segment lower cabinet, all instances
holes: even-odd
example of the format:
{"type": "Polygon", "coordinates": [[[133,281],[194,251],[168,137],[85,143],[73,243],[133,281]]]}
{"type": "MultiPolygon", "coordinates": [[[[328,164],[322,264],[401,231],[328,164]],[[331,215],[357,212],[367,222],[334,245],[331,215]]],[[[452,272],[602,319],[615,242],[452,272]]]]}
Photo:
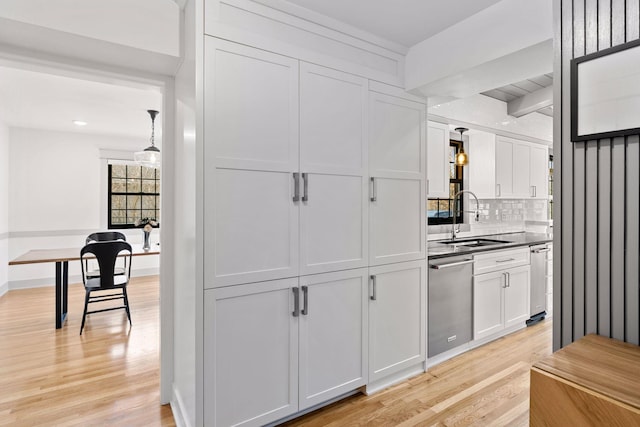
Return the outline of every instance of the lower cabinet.
{"type": "Polygon", "coordinates": [[[530,265],[525,265],[512,268],[474,276],[474,336],[474,340],[482,339],[519,324],[525,325],[525,321],[529,318],[529,289],[530,265]]]}
{"type": "Polygon", "coordinates": [[[370,268],[369,321],[369,382],[376,381],[425,361],[426,317],[426,261],[420,260],[370,268]]]}
{"type": "Polygon", "coordinates": [[[258,426],[275,421],[364,385],[367,379],[367,314],[367,269],[355,269],[346,271],[205,290],[204,349],[204,417],[206,425],[221,426],[258,426]]]}

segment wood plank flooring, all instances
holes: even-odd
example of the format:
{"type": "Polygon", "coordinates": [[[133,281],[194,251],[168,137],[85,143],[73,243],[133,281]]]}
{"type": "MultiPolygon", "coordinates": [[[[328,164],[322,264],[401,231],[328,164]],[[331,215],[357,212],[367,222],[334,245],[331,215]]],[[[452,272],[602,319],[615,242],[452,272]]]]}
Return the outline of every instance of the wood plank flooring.
{"type": "Polygon", "coordinates": [[[428,372],[371,396],[356,395],[286,423],[285,426],[404,426],[529,426],[529,373],[531,365],[550,354],[552,349],[552,321],[548,319],[538,324],[522,330],[444,362],[428,370],[428,372]]]}
{"type": "Polygon", "coordinates": [[[84,300],[84,290],[81,284],[69,285],[69,316],[63,328],[56,331],[54,321],[54,287],[10,291],[0,298],[0,425],[113,426],[175,426],[170,406],[159,404],[159,284],[157,275],[133,279],[128,288],[133,326],[129,328],[124,310],[88,315],[82,337],[79,332],[84,300]]]}

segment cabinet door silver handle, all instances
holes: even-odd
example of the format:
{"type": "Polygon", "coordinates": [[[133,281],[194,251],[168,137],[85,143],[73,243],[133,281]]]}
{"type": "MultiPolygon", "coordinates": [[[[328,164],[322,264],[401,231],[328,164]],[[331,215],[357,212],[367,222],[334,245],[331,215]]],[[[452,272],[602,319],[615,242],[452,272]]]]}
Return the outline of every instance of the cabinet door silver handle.
{"type": "Polygon", "coordinates": [[[542,249],[538,249],[532,250],[532,253],[541,253],[550,252],[551,249],[549,248],[546,248],[542,249]]]}
{"type": "Polygon", "coordinates": [[[496,196],[501,196],[501,184],[496,184],[496,194],[497,192],[496,196]]]}
{"type": "Polygon", "coordinates": [[[537,186],[533,186],[534,192],[534,197],[537,197],[537,186]]]}
{"type": "Polygon", "coordinates": [[[494,261],[497,263],[501,263],[513,261],[517,260],[514,258],[509,258],[507,259],[498,260],[494,261]]]}
{"type": "Polygon", "coordinates": [[[302,315],[308,315],[308,286],[302,286],[301,289],[303,293],[303,308],[301,312],[302,315]]]}
{"type": "Polygon", "coordinates": [[[465,259],[465,260],[457,262],[455,262],[447,264],[429,264],[430,269],[437,269],[435,270],[442,269],[457,266],[468,264],[471,264],[475,262],[473,259],[465,259]]]}
{"type": "Polygon", "coordinates": [[[535,197],[535,191],[534,186],[530,186],[530,193],[531,197],[535,197]]]}
{"type": "Polygon", "coordinates": [[[376,277],[375,275],[371,275],[370,277],[372,284],[372,293],[370,297],[370,299],[374,301],[377,300],[376,289],[376,277]]]}
{"type": "Polygon", "coordinates": [[[375,177],[371,177],[370,179],[371,187],[371,194],[370,201],[373,202],[377,201],[377,188],[376,184],[375,177]]]}
{"type": "Polygon", "coordinates": [[[507,286],[507,279],[506,272],[505,274],[503,271],[502,276],[504,279],[504,285],[502,285],[502,288],[506,288],[507,286]]]}
{"type": "Polygon", "coordinates": [[[302,173],[303,187],[303,193],[302,200],[303,202],[307,202],[309,200],[308,197],[308,174],[306,173],[302,173]]]}
{"type": "Polygon", "coordinates": [[[429,195],[430,184],[430,180],[428,178],[426,181],[427,191],[427,195],[429,195]]]}
{"type": "Polygon", "coordinates": [[[294,185],[294,190],[293,201],[297,203],[300,199],[300,192],[299,177],[299,173],[295,172],[293,173],[294,185]]]}
{"type": "Polygon", "coordinates": [[[504,273],[506,274],[507,280],[507,286],[505,287],[510,287],[510,273],[508,272],[504,273]]]}
{"type": "Polygon", "coordinates": [[[299,298],[299,287],[295,287],[291,289],[294,295],[294,309],[292,313],[293,317],[298,317],[300,313],[299,298]]]}

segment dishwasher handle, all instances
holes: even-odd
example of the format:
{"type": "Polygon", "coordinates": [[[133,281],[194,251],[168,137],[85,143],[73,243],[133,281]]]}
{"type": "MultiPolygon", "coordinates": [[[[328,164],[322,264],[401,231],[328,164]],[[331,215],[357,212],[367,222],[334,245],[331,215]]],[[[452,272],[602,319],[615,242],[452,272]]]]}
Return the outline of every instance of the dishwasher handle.
{"type": "Polygon", "coordinates": [[[551,249],[547,247],[547,248],[536,249],[532,249],[531,252],[534,253],[541,253],[550,252],[551,249]]]}
{"type": "Polygon", "coordinates": [[[430,269],[437,269],[435,270],[459,266],[469,264],[473,264],[475,261],[472,259],[465,259],[465,260],[457,262],[455,262],[447,264],[429,264],[430,269]]]}

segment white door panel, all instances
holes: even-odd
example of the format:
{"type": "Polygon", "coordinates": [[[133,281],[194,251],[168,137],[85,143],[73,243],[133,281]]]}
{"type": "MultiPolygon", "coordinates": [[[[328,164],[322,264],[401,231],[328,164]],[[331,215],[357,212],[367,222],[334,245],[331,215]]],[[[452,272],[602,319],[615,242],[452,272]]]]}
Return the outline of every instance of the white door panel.
{"type": "Polygon", "coordinates": [[[372,286],[375,280],[375,290],[371,289],[372,298],[369,302],[370,328],[369,381],[372,382],[416,364],[425,360],[426,291],[425,260],[371,268],[372,286]]]}
{"type": "Polygon", "coordinates": [[[299,409],[302,410],[364,385],[367,377],[367,331],[368,325],[367,282],[367,268],[339,272],[300,277],[301,293],[300,336],[300,388],[299,409]]]}
{"type": "Polygon", "coordinates": [[[508,287],[504,289],[505,295],[504,304],[505,319],[504,317],[505,328],[519,324],[524,324],[530,315],[530,266],[525,266],[508,270],[508,287]]]}
{"type": "Polygon", "coordinates": [[[301,202],[300,213],[301,244],[300,251],[301,275],[363,267],[368,264],[368,224],[367,215],[368,204],[367,195],[368,189],[366,181],[363,177],[313,174],[308,174],[308,201],[301,202]]]}
{"type": "Polygon", "coordinates": [[[223,169],[217,169],[216,180],[215,262],[205,262],[206,278],[213,278],[212,272],[216,273],[214,283],[206,282],[207,287],[246,283],[285,277],[292,277],[298,275],[298,210],[292,199],[292,177],[290,173],[223,169]]]}
{"type": "Polygon", "coordinates": [[[370,265],[376,265],[420,259],[424,258],[425,248],[425,215],[423,180],[376,178],[374,180],[376,200],[370,203],[370,215],[371,219],[370,236],[370,265]]]}
{"type": "Polygon", "coordinates": [[[490,273],[474,276],[474,292],[473,296],[474,306],[474,341],[491,335],[504,329],[503,316],[503,301],[504,297],[503,290],[506,285],[507,278],[504,272],[500,271],[498,272],[490,273]]]}
{"type": "Polygon", "coordinates": [[[298,411],[298,319],[292,316],[293,307],[292,288],[297,286],[298,279],[289,279],[223,288],[205,291],[204,348],[204,396],[205,420],[215,426],[260,426],[298,411]]]}
{"type": "Polygon", "coordinates": [[[449,149],[450,145],[448,125],[432,122],[428,122],[427,129],[427,171],[428,187],[427,189],[429,198],[449,198],[449,181],[450,177],[449,166],[449,149]]]}

